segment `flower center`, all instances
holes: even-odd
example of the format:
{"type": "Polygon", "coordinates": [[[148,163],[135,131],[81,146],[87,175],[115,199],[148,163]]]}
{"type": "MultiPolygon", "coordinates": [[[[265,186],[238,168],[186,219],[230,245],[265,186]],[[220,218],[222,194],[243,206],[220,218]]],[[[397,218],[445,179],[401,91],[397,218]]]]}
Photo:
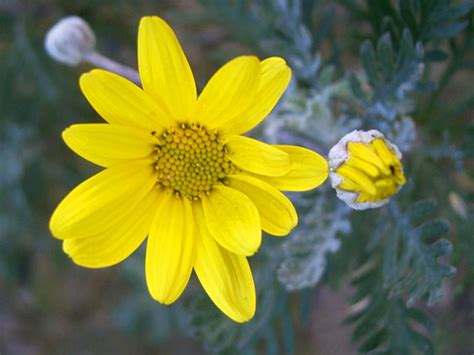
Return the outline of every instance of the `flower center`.
{"type": "Polygon", "coordinates": [[[204,126],[194,123],[185,123],[176,127],[172,127],[165,131],[161,136],[157,136],[158,142],[156,146],[155,167],[158,172],[157,184],[179,196],[183,196],[191,200],[199,200],[204,194],[208,194],[214,185],[222,181],[226,176],[234,173],[236,169],[235,165],[227,158],[227,147],[223,144],[216,131],[208,131],[204,126]]]}
{"type": "Polygon", "coordinates": [[[388,147],[383,139],[377,138],[368,144],[352,142],[348,143],[348,149],[349,155],[347,161],[342,164],[335,172],[345,179],[338,187],[346,191],[358,192],[357,202],[361,203],[368,202],[376,202],[384,200],[393,195],[398,191],[400,186],[406,182],[401,163],[396,154],[388,147]]]}

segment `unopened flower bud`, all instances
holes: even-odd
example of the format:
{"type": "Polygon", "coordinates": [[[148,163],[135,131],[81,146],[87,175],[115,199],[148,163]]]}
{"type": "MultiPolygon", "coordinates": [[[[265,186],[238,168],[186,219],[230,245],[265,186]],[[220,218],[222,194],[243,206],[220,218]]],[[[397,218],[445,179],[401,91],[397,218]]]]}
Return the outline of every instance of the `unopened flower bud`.
{"type": "Polygon", "coordinates": [[[77,65],[83,60],[84,56],[93,51],[96,44],[96,38],[94,33],[90,27],[82,18],[75,16],[70,16],[62,19],[51,28],[47,33],[45,39],[45,48],[49,55],[56,60],[65,64],[73,66],[77,65]]]}
{"type": "Polygon", "coordinates": [[[379,207],[387,203],[391,197],[399,191],[406,181],[401,162],[402,155],[397,147],[386,139],[382,133],[376,130],[364,131],[355,130],[344,136],[329,152],[330,177],[332,186],[336,189],[338,197],[354,209],[360,210],[379,207]]]}

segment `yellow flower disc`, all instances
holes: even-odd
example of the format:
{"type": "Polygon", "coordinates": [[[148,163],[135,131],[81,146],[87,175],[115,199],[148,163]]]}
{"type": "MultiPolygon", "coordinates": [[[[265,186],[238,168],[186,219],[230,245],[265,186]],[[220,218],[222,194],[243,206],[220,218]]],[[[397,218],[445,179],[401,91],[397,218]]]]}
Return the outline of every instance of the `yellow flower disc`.
{"type": "Polygon", "coordinates": [[[233,174],[236,170],[235,166],[227,157],[227,148],[223,143],[216,132],[207,130],[203,125],[194,123],[190,124],[182,124],[176,127],[171,127],[158,137],[158,142],[156,146],[155,167],[158,172],[157,181],[159,186],[169,190],[179,196],[183,196],[191,200],[199,200],[204,194],[208,194],[216,183],[221,182],[228,175],[233,174]]]}

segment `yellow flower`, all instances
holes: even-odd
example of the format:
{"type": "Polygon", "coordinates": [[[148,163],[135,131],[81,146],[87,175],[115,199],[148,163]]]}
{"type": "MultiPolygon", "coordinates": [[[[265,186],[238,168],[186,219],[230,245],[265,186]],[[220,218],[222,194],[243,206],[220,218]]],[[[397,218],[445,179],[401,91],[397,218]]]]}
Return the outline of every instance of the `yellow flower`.
{"type": "Polygon", "coordinates": [[[332,185],[336,190],[339,198],[346,202],[349,206],[355,209],[363,209],[379,207],[387,203],[392,195],[393,197],[406,182],[401,161],[402,155],[397,147],[386,139],[382,133],[376,130],[360,131],[356,130],[343,137],[329,152],[329,163],[331,170],[330,174],[332,185]]]}
{"type": "Polygon", "coordinates": [[[325,159],[310,150],[293,146],[272,146],[241,135],[259,124],[276,104],[290,80],[291,72],[283,59],[274,57],[262,61],[252,56],[241,56],[227,63],[214,75],[198,98],[194,79],[189,64],[172,29],[159,17],[146,17],[141,20],[138,35],[138,63],[143,89],[117,75],[101,70],[94,70],[81,76],[80,86],[88,101],[109,124],[80,124],[71,126],[62,133],[68,146],[79,155],[105,169],[81,184],[66,196],[52,215],[50,229],[55,237],[64,240],[63,249],[78,265],[94,268],[110,266],[121,262],[137,249],[148,236],[145,269],[148,288],[153,298],[164,304],[171,304],[181,295],[194,269],[202,285],[215,304],[228,316],[239,323],[251,319],[255,311],[255,286],[246,256],[255,254],[261,243],[261,230],[277,236],[287,235],[297,224],[297,215],[291,202],[278,190],[301,191],[317,187],[326,179],[328,168],[325,159]]]}

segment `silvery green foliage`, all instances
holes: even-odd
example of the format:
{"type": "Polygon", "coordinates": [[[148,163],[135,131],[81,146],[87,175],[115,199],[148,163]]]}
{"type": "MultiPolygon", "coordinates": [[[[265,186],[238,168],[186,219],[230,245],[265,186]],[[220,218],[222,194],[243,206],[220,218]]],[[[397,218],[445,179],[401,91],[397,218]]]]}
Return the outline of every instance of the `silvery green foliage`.
{"type": "MultiPolygon", "coordinates": [[[[445,219],[432,217],[437,206],[435,202],[430,200],[422,200],[411,206],[405,213],[401,212],[397,204],[391,204],[390,210],[391,217],[386,225],[385,229],[393,229],[393,233],[386,243],[384,263],[384,287],[389,290],[391,294],[400,295],[407,293],[407,305],[411,306],[422,297],[426,297],[428,305],[432,305],[439,301],[443,295],[442,283],[444,279],[453,275],[456,269],[439,260],[450,256],[452,249],[451,241],[441,238],[450,231],[450,225],[445,219]],[[398,250],[402,250],[401,255],[398,250]]],[[[379,241],[384,236],[378,235],[379,241]]]]}
{"type": "Polygon", "coordinates": [[[323,154],[346,133],[351,130],[360,127],[361,120],[356,117],[351,117],[346,113],[344,104],[339,104],[335,99],[351,97],[348,80],[342,79],[332,81],[334,71],[332,67],[326,67],[320,71],[320,82],[324,84],[319,90],[301,88],[294,85],[288,91],[282,103],[272,115],[264,121],[264,135],[272,143],[293,142],[297,139],[307,144],[323,154]],[[339,105],[340,113],[334,111],[332,105],[339,105]]]}
{"type": "Polygon", "coordinates": [[[389,136],[392,138],[394,144],[403,152],[408,152],[413,145],[416,138],[416,126],[414,120],[409,116],[403,116],[397,120],[391,125],[390,129],[387,134],[389,136]]]}
{"type": "Polygon", "coordinates": [[[351,305],[359,305],[358,309],[345,320],[354,325],[353,338],[359,345],[359,352],[386,352],[400,354],[422,353],[433,354],[434,350],[429,337],[434,332],[434,325],[430,318],[416,306],[416,301],[424,298],[429,306],[440,300],[443,294],[442,282],[445,278],[453,275],[455,269],[444,261],[450,255],[452,247],[450,242],[442,237],[449,231],[449,225],[444,219],[432,217],[437,205],[432,200],[423,200],[412,205],[406,211],[402,211],[396,202],[390,204],[388,209],[373,212],[378,213],[377,220],[387,221],[376,225],[368,241],[366,251],[354,273],[352,284],[355,291],[350,300],[351,305]]]}
{"type": "MultiPolygon", "coordinates": [[[[285,29],[284,35],[284,39],[274,37],[271,39],[264,39],[262,42],[262,48],[269,52],[277,50],[283,53],[289,53],[286,57],[295,75],[301,79],[310,82],[314,79],[321,65],[321,59],[318,53],[314,51],[314,47],[313,36],[303,22],[302,4],[301,0],[290,1],[282,0],[276,0],[270,3],[272,7],[269,12],[274,16],[269,20],[273,27],[285,29]]],[[[260,12],[264,9],[260,7],[260,12]]]]}
{"type": "MultiPolygon", "coordinates": [[[[302,145],[310,147],[323,154],[348,131],[359,128],[363,125],[364,119],[349,116],[350,110],[344,105],[337,101],[341,99],[353,99],[348,79],[333,80],[332,67],[325,67],[319,73],[320,90],[304,89],[292,87],[284,101],[273,114],[271,118],[265,121],[264,135],[271,142],[293,142],[298,141],[302,145]],[[308,134],[308,132],[321,132],[321,134],[308,134]]],[[[316,285],[325,271],[327,253],[336,252],[339,248],[340,242],[337,236],[350,234],[351,230],[351,210],[334,199],[331,190],[321,186],[317,193],[312,193],[303,198],[295,197],[294,201],[299,211],[300,221],[298,228],[283,244],[284,258],[278,269],[278,278],[288,290],[295,290],[316,285]]],[[[396,128],[404,126],[408,136],[414,133],[409,131],[415,125],[407,118],[394,124],[396,128]]]]}
{"type": "Polygon", "coordinates": [[[333,192],[327,185],[318,193],[308,194],[296,200],[300,213],[299,225],[296,231],[283,243],[282,247],[285,258],[281,263],[277,271],[278,280],[285,286],[288,291],[293,291],[314,286],[319,282],[326,268],[326,254],[337,252],[340,247],[339,235],[346,235],[351,232],[350,209],[332,196],[333,192]]]}
{"type": "Polygon", "coordinates": [[[435,329],[434,321],[422,309],[415,307],[408,307],[402,297],[389,297],[387,292],[375,284],[381,282],[377,268],[381,265],[375,265],[366,273],[352,282],[352,286],[363,291],[357,295],[362,299],[354,298],[349,301],[357,310],[346,318],[345,323],[353,325],[352,340],[358,343],[358,353],[375,354],[436,354],[431,339],[435,329]]]}
{"type": "MultiPolygon", "coordinates": [[[[293,85],[281,104],[269,119],[265,120],[263,133],[267,141],[274,143],[285,143],[294,144],[295,140],[301,145],[309,147],[323,154],[348,131],[360,127],[361,120],[349,117],[344,111],[346,106],[340,104],[340,112],[335,112],[334,107],[337,103],[337,98],[346,98],[351,95],[348,79],[334,80],[334,68],[330,66],[321,69],[319,73],[319,89],[303,89],[293,85]],[[312,134],[315,132],[324,132],[324,134],[312,134]]],[[[311,287],[317,284],[326,269],[326,253],[335,253],[339,248],[340,243],[338,236],[350,233],[351,229],[350,216],[350,209],[334,198],[332,189],[327,185],[319,188],[318,192],[305,194],[301,197],[296,193],[293,199],[299,213],[299,225],[282,246],[284,258],[278,269],[277,275],[280,282],[290,291],[311,287]]]]}
{"type": "Polygon", "coordinates": [[[398,52],[395,49],[389,32],[385,33],[378,41],[376,47],[369,41],[365,41],[360,48],[360,56],[364,71],[363,75],[351,77],[351,87],[358,106],[364,112],[363,117],[365,126],[371,127],[381,131],[403,151],[408,151],[416,137],[415,125],[410,115],[414,110],[414,93],[419,87],[424,69],[424,50],[421,43],[415,43],[409,31],[404,31],[398,52]]]}
{"type": "MultiPolygon", "coordinates": [[[[221,23],[235,31],[235,36],[242,41],[250,44],[270,56],[279,55],[286,58],[292,68],[294,76],[300,81],[311,87],[317,87],[318,83],[315,79],[320,68],[322,61],[318,49],[325,39],[332,38],[332,25],[335,14],[335,9],[333,5],[327,7],[324,1],[288,0],[256,0],[252,1],[240,0],[198,0],[201,4],[207,8],[209,12],[214,14],[217,22],[221,23]],[[318,24],[318,28],[313,28],[315,23],[310,15],[316,11],[321,20],[318,24]],[[272,36],[267,35],[272,32],[272,36]]],[[[338,55],[335,41],[330,41],[331,49],[334,58],[338,55]]]]}
{"type": "MultiPolygon", "coordinates": [[[[227,2],[230,9],[237,11],[238,15],[228,15],[229,22],[246,16],[261,30],[253,31],[255,43],[266,52],[274,55],[278,53],[286,58],[298,83],[316,89],[311,93],[305,94],[305,99],[312,97],[320,107],[310,108],[310,114],[321,114],[321,121],[328,117],[325,111],[318,112],[318,108],[333,110],[327,104],[328,99],[338,95],[349,96],[348,91],[352,90],[351,98],[358,107],[357,114],[349,109],[346,113],[348,120],[342,120],[337,123],[327,122],[324,136],[333,145],[339,137],[329,134],[337,127],[343,127],[347,121],[352,128],[362,128],[367,127],[380,130],[403,151],[408,151],[416,137],[413,121],[409,114],[414,110],[413,92],[424,86],[420,83],[424,69],[424,49],[421,42],[415,42],[409,31],[403,31],[396,49],[389,32],[380,37],[375,48],[369,41],[364,42],[359,50],[364,72],[348,78],[341,79],[336,83],[333,77],[334,67],[323,65],[318,50],[324,37],[331,38],[331,26],[334,16],[334,7],[320,5],[325,2],[294,0],[253,1],[248,8],[244,2],[231,3],[227,0],[201,0],[204,4],[223,9],[227,2]],[[316,28],[311,28],[311,11],[317,9],[323,15],[316,28]],[[277,36],[262,36],[267,31],[273,31],[277,36]],[[334,93],[334,90],[342,90],[347,92],[334,93]]],[[[336,58],[338,50],[333,41],[329,41],[333,54],[336,58]]],[[[302,126],[308,121],[300,120],[298,124],[302,126]]],[[[320,132],[310,130],[310,126],[303,131],[320,132]]],[[[226,15],[226,11],[222,11],[221,15],[226,15]]],[[[346,134],[351,129],[347,126],[346,134]]],[[[308,108],[311,104],[303,104],[308,108]]]]}
{"type": "Polygon", "coordinates": [[[468,145],[472,143],[472,137],[469,137],[469,130],[467,130],[465,139],[466,145],[463,147],[459,147],[451,141],[451,136],[450,138],[449,132],[443,132],[442,138],[440,142],[434,146],[426,144],[420,152],[420,155],[426,156],[427,158],[432,159],[438,161],[445,159],[451,160],[456,170],[460,171],[464,170],[465,166],[465,162],[469,157],[468,149],[469,149],[468,145]]]}

